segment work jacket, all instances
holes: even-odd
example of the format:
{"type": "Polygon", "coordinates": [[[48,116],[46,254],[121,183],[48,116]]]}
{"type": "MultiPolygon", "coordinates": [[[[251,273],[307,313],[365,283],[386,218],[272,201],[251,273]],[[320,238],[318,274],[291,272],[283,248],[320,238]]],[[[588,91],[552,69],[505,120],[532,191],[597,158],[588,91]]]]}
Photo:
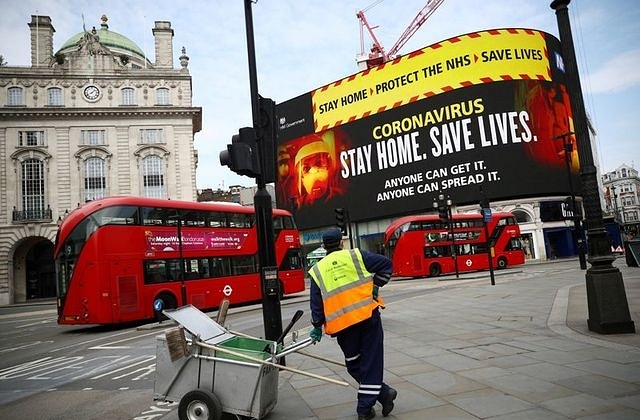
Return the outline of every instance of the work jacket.
{"type": "Polygon", "coordinates": [[[311,277],[320,289],[323,302],[325,318],[325,334],[334,334],[348,327],[371,317],[373,311],[382,304],[373,299],[373,274],[366,270],[360,250],[355,249],[334,251],[315,264],[310,271],[311,277]]]}

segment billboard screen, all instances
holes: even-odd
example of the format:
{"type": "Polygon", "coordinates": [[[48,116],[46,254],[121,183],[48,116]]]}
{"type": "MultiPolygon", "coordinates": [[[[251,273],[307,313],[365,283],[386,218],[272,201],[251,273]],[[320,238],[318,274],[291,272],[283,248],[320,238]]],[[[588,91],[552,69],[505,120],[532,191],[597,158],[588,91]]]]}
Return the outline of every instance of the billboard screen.
{"type": "Polygon", "coordinates": [[[530,29],[498,29],[467,34],[446,40],[335,82],[278,105],[279,130],[276,193],[278,207],[293,211],[300,228],[306,229],[334,224],[333,208],[347,208],[352,222],[431,210],[434,199],[440,194],[448,195],[456,205],[478,202],[483,195],[491,200],[569,193],[568,166],[571,170],[574,186],[579,194],[578,161],[571,113],[559,41],[550,34],[530,29]],[[565,144],[572,145],[573,152],[565,156],[565,144]]]}

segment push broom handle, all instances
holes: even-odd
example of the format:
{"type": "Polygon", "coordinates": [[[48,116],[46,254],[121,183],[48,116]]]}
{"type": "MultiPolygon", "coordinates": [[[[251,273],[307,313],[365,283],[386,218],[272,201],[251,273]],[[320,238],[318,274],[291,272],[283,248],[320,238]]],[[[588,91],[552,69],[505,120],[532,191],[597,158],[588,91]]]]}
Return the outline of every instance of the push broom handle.
{"type": "Polygon", "coordinates": [[[281,365],[267,361],[256,358],[237,352],[231,350],[206,343],[202,342],[198,342],[197,344],[203,347],[229,354],[238,357],[255,362],[272,366],[295,373],[311,377],[317,379],[329,382],[336,384],[345,386],[349,386],[348,382],[341,381],[307,372],[297,369],[286,366],[281,365]]]}

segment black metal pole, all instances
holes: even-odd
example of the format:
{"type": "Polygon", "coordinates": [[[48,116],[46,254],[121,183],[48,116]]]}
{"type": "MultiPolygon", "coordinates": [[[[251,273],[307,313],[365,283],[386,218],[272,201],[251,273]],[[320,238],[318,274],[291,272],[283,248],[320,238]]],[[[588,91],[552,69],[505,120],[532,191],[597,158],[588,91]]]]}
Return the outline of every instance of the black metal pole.
{"type": "MultiPolygon", "coordinates": [[[[483,220],[484,229],[486,242],[488,261],[488,265],[490,273],[490,281],[491,285],[495,285],[495,275],[493,265],[493,259],[491,243],[489,235],[488,223],[483,220]]],[[[483,216],[484,219],[484,213],[483,216]]]]}
{"type": "Polygon", "coordinates": [[[485,237],[486,250],[488,259],[488,265],[490,273],[490,279],[491,285],[495,285],[495,276],[493,264],[493,256],[490,238],[489,234],[488,223],[491,219],[492,215],[491,214],[490,202],[486,198],[482,186],[480,187],[481,203],[480,201],[481,214],[483,218],[483,225],[485,237]]]}
{"type": "Polygon", "coordinates": [[[577,209],[578,209],[576,200],[571,171],[571,154],[573,151],[573,144],[572,146],[570,135],[575,133],[565,133],[560,136],[562,138],[569,185],[572,209],[572,219],[574,223],[574,238],[577,243],[580,268],[584,270],[587,268],[586,258],[583,241],[583,234],[581,222],[577,209]]]}
{"type": "Polygon", "coordinates": [[[634,323],[631,319],[621,271],[612,265],[615,258],[611,252],[611,244],[603,225],[602,209],[600,204],[596,169],[593,160],[585,110],[567,7],[571,0],[553,0],[550,5],[556,14],[568,84],[567,88],[570,96],[579,155],[580,169],[580,177],[583,184],[583,196],[587,228],[588,248],[588,260],[591,265],[586,272],[586,284],[588,304],[588,328],[592,331],[604,334],[623,333],[635,333],[634,323]]]}
{"type": "Polygon", "coordinates": [[[184,263],[183,252],[182,229],[182,219],[179,210],[177,212],[177,226],[178,244],[179,256],[180,270],[181,292],[182,306],[187,305],[187,297],[185,281],[185,276],[184,263]]]}
{"type": "Polygon", "coordinates": [[[348,227],[347,231],[349,236],[350,249],[354,249],[353,235],[350,217],[348,208],[345,208],[346,222],[348,227]]]}
{"type": "Polygon", "coordinates": [[[451,205],[447,203],[446,205],[449,218],[451,237],[451,251],[454,262],[454,266],[455,270],[456,278],[459,278],[459,271],[457,253],[455,242],[455,236],[453,216],[451,208],[451,205]]]}
{"type": "MultiPolygon", "coordinates": [[[[275,254],[272,212],[272,202],[271,197],[266,189],[266,185],[263,177],[260,175],[256,177],[257,189],[254,199],[254,205],[256,213],[256,222],[258,234],[258,242],[259,262],[261,275],[263,318],[265,334],[265,339],[276,341],[282,332],[282,322],[280,300],[280,286],[278,278],[275,254]]],[[[255,58],[255,49],[251,6],[252,0],[244,0],[249,72],[253,125],[255,129],[261,126],[258,88],[255,58]]],[[[261,157],[263,152],[261,139],[258,138],[258,152],[261,157]]]]}
{"type": "Polygon", "coordinates": [[[613,192],[614,216],[614,222],[615,222],[620,240],[620,244],[624,246],[624,224],[622,216],[619,211],[617,201],[618,196],[616,193],[616,187],[612,186],[611,188],[613,192]]]}

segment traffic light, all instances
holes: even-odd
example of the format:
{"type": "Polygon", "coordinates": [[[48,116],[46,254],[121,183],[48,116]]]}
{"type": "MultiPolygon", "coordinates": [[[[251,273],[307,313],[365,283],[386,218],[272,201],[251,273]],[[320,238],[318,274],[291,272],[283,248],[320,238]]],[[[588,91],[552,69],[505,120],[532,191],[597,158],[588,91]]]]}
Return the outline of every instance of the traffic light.
{"type": "Polygon", "coordinates": [[[449,218],[449,207],[445,205],[441,205],[438,207],[439,217],[440,219],[444,221],[448,220],[449,218]]]}
{"type": "Polygon", "coordinates": [[[232,143],[227,145],[227,150],[221,151],[219,157],[221,165],[226,166],[237,174],[255,178],[261,174],[258,155],[256,130],[254,128],[244,127],[239,130],[239,134],[232,136],[232,143]]]}
{"type": "Polygon", "coordinates": [[[274,101],[268,98],[259,97],[259,121],[255,128],[247,127],[239,129],[239,134],[232,136],[232,143],[227,145],[227,150],[221,151],[219,156],[221,165],[226,166],[237,174],[255,178],[261,176],[264,183],[274,183],[276,178],[276,159],[277,125],[274,101]]]}
{"type": "Polygon", "coordinates": [[[341,230],[343,236],[347,236],[347,222],[346,218],[345,209],[343,208],[335,208],[335,213],[336,223],[337,227],[341,230]]]}
{"type": "Polygon", "coordinates": [[[276,107],[275,102],[269,98],[264,98],[259,96],[260,124],[258,135],[260,145],[262,178],[264,183],[272,183],[276,181],[276,166],[277,158],[276,154],[277,134],[276,107]]]}

